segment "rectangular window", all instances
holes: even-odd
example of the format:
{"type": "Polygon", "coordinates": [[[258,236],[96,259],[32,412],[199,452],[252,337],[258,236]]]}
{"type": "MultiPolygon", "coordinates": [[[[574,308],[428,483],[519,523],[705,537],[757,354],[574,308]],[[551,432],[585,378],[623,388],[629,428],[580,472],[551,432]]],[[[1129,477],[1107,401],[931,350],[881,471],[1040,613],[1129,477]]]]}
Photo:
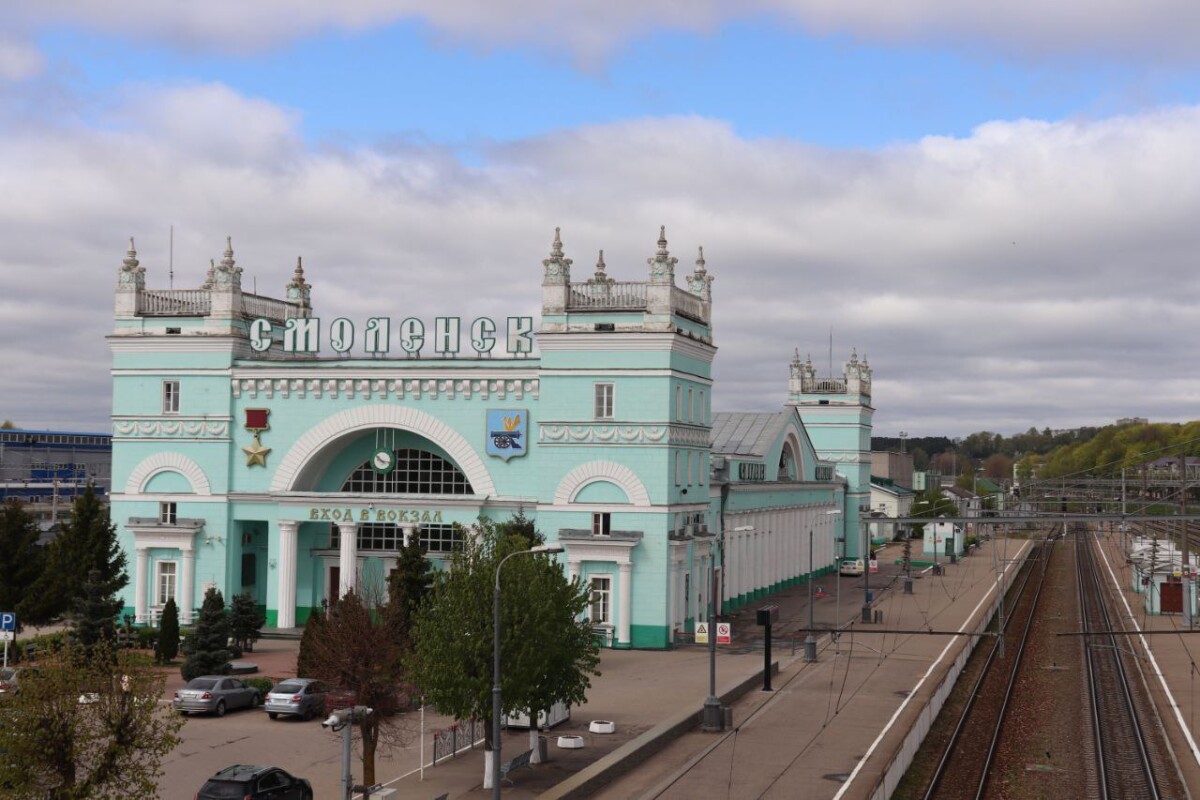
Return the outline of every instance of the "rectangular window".
{"type": "Polygon", "coordinates": [[[590,621],[594,624],[611,624],[611,577],[591,577],[591,586],[590,621]]]}
{"type": "Polygon", "coordinates": [[[694,393],[692,388],[688,388],[688,422],[695,422],[695,412],[694,393]]]}
{"type": "Polygon", "coordinates": [[[699,395],[699,405],[701,417],[701,424],[707,424],[709,423],[707,409],[705,402],[705,394],[704,390],[700,390],[699,395]]]}
{"type": "Polygon", "coordinates": [[[594,397],[594,415],[596,419],[610,419],[614,418],[614,407],[615,385],[611,383],[597,383],[594,387],[595,392],[594,397]]]}
{"type": "Polygon", "coordinates": [[[682,386],[678,385],[676,387],[676,420],[683,420],[682,401],[682,386]]]}
{"type": "Polygon", "coordinates": [[[175,591],[177,574],[177,564],[173,561],[159,561],[157,567],[158,575],[156,597],[157,601],[156,605],[161,606],[165,605],[168,600],[177,596],[175,591]]]}
{"type": "Polygon", "coordinates": [[[159,504],[160,508],[159,519],[160,524],[167,525],[173,525],[177,524],[177,504],[173,502],[163,502],[159,504]]]}
{"type": "Polygon", "coordinates": [[[676,451],[674,460],[675,464],[675,486],[681,486],[683,481],[682,458],[682,451],[676,451]]]}
{"type": "Polygon", "coordinates": [[[611,516],[609,513],[593,513],[592,528],[592,532],[594,536],[610,536],[611,516]]]}
{"type": "Polygon", "coordinates": [[[694,452],[689,451],[687,455],[687,470],[688,468],[687,483],[689,486],[695,484],[695,465],[696,461],[694,452]]]}
{"type": "Polygon", "coordinates": [[[175,414],[179,413],[180,387],[179,381],[162,381],[162,413],[167,414],[175,414]]]}

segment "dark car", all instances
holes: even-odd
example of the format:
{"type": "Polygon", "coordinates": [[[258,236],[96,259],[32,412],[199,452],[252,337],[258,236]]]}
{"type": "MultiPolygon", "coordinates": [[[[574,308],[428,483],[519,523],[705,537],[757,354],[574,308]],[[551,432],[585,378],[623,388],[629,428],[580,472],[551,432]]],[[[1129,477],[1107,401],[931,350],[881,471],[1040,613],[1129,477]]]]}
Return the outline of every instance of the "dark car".
{"type": "Polygon", "coordinates": [[[268,692],[264,705],[269,717],[273,720],[282,715],[300,717],[307,721],[325,712],[325,700],[327,689],[325,685],[317,680],[305,678],[295,678],[282,681],[268,692]]]}
{"type": "Polygon", "coordinates": [[[216,675],[195,677],[182,689],[174,693],[172,704],[174,709],[184,714],[191,711],[212,712],[222,717],[226,711],[242,707],[257,707],[261,702],[261,696],[258,689],[247,686],[239,679],[216,675]]]}
{"type": "Polygon", "coordinates": [[[234,765],[221,770],[206,782],[197,794],[195,800],[313,800],[312,786],[308,780],[296,777],[279,768],[257,765],[234,765]]]}

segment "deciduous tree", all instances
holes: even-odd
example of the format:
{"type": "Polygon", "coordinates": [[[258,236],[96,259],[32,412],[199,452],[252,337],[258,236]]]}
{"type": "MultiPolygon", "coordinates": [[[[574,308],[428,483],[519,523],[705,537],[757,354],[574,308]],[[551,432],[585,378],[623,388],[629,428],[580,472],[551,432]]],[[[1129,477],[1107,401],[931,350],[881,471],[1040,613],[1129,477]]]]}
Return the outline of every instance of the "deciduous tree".
{"type": "Polygon", "coordinates": [[[312,637],[306,644],[306,676],[320,678],[334,687],[354,693],[356,704],[372,708],[374,712],[356,727],[360,734],[364,784],[375,784],[375,754],[381,740],[401,745],[407,738],[408,732],[400,713],[411,701],[405,681],[402,657],[406,646],[395,638],[394,627],[389,619],[389,607],[380,605],[380,598],[364,597],[352,591],[330,605],[323,621],[319,625],[320,635],[312,637]]]}
{"type": "MultiPolygon", "coordinates": [[[[526,536],[502,536],[490,521],[482,517],[451,558],[449,568],[437,574],[431,595],[417,615],[410,675],[436,709],[459,719],[478,719],[487,722],[487,749],[494,751],[491,735],[493,660],[493,590],[497,566],[506,555],[529,548],[526,536]]],[[[578,704],[584,702],[591,675],[598,674],[598,646],[582,614],[589,600],[586,590],[577,582],[568,582],[560,567],[544,555],[525,555],[507,561],[501,573],[501,644],[503,713],[549,708],[556,703],[578,704]]],[[[485,785],[490,785],[490,771],[485,763],[485,785]]]]}
{"type": "Polygon", "coordinates": [[[37,670],[22,676],[21,691],[5,701],[0,736],[0,786],[6,787],[5,797],[57,800],[106,800],[119,798],[160,796],[157,783],[162,760],[180,741],[177,734],[184,721],[171,713],[170,707],[159,702],[166,678],[128,652],[115,653],[101,644],[90,652],[71,648],[41,658],[37,670]],[[80,703],[81,688],[91,702],[80,703]]]}

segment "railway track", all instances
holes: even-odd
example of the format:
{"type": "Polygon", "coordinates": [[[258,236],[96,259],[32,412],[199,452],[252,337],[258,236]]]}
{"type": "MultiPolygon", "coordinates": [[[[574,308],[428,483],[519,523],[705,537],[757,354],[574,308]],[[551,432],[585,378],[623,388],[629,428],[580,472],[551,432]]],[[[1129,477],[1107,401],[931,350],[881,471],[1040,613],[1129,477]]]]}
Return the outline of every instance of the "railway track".
{"type": "Polygon", "coordinates": [[[971,689],[968,700],[924,794],[925,800],[968,797],[983,798],[987,790],[1001,735],[1022,663],[1022,659],[1037,612],[1037,608],[1056,538],[1053,534],[1040,544],[1022,571],[1016,595],[1017,600],[1000,633],[991,647],[982,670],[971,689]]]}
{"type": "Polygon", "coordinates": [[[1095,756],[1094,769],[1096,796],[1103,798],[1157,798],[1174,796],[1175,769],[1158,735],[1156,720],[1137,674],[1129,639],[1109,632],[1120,629],[1119,618],[1108,611],[1106,583],[1096,562],[1094,539],[1082,524],[1073,533],[1079,567],[1078,576],[1083,630],[1087,632],[1084,642],[1095,756]]]}

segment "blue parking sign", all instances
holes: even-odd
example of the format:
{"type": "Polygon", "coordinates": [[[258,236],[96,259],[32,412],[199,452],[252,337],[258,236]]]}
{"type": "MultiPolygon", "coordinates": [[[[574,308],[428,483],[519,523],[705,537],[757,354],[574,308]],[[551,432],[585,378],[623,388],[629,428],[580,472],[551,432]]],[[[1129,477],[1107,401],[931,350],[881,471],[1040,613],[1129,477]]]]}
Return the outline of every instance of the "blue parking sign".
{"type": "Polygon", "coordinates": [[[0,631],[14,631],[16,628],[16,616],[15,612],[0,612],[0,631]]]}

